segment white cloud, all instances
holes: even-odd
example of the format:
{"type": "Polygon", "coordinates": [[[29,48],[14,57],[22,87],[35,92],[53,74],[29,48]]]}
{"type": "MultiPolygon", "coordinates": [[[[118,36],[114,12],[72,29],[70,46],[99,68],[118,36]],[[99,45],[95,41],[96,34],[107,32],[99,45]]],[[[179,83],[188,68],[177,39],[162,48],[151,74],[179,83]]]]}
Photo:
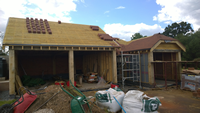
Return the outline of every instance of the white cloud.
{"type": "Polygon", "coordinates": [[[155,16],[153,16],[153,20],[156,21],[157,19],[157,17],[155,16]]]}
{"type": "MultiPolygon", "coordinates": [[[[0,31],[5,31],[6,24],[9,17],[17,17],[21,18],[30,17],[47,19],[50,21],[56,21],[60,20],[63,22],[71,22],[70,12],[72,11],[76,11],[76,3],[74,3],[79,1],[75,0],[3,0],[3,1],[1,0],[0,9],[0,31]]],[[[84,2],[84,0],[81,0],[81,2],[84,2]]]]}
{"type": "Polygon", "coordinates": [[[105,11],[104,14],[111,12],[109,11],[105,11]]]}
{"type": "Polygon", "coordinates": [[[115,23],[111,24],[105,24],[104,27],[105,32],[114,37],[119,37],[117,38],[126,39],[124,40],[128,41],[132,38],[130,38],[133,34],[138,32],[142,34],[143,35],[151,36],[152,35],[156,33],[163,32],[164,30],[165,29],[161,28],[161,26],[156,24],[152,25],[147,25],[143,23],[141,23],[133,25],[124,25],[120,23],[115,23]]]}
{"type": "Polygon", "coordinates": [[[83,3],[85,3],[85,1],[83,0],[80,1],[83,3]]]}
{"type": "Polygon", "coordinates": [[[172,21],[166,21],[163,23],[168,24],[172,23],[170,22],[172,21]]]}
{"type": "Polygon", "coordinates": [[[194,29],[197,30],[199,27],[200,29],[200,0],[156,0],[156,3],[161,6],[161,10],[159,10],[157,15],[156,16],[157,19],[155,19],[153,16],[153,20],[157,20],[160,22],[172,21],[173,22],[181,21],[185,21],[190,23],[193,24],[194,29]]]}
{"type": "Polygon", "coordinates": [[[124,9],[126,7],[120,6],[116,8],[114,9],[124,9]]]}

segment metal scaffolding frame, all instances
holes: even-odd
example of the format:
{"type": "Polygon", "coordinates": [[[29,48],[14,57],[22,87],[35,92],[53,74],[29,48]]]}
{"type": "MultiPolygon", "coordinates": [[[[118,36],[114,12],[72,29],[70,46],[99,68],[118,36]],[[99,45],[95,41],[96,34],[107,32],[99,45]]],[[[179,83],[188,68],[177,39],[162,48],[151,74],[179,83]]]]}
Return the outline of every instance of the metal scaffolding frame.
{"type": "Polygon", "coordinates": [[[139,52],[138,54],[123,54],[123,51],[121,51],[121,56],[120,54],[117,58],[117,66],[118,76],[121,76],[122,78],[122,82],[121,80],[123,87],[124,90],[124,81],[127,79],[133,79],[133,82],[140,82],[140,88],[141,86],[141,78],[140,74],[141,76],[140,65],[140,56],[139,52]],[[126,76],[124,76],[124,73],[126,73],[126,76]]]}

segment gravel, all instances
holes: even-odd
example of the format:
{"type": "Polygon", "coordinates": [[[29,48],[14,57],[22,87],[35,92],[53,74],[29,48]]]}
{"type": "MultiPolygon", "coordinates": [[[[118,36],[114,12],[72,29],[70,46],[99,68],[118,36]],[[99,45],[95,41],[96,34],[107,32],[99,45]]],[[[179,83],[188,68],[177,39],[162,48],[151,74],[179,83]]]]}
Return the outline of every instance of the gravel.
{"type": "Polygon", "coordinates": [[[10,100],[11,99],[9,95],[9,91],[3,91],[1,92],[0,93],[0,101],[10,100]]]}
{"type": "Polygon", "coordinates": [[[35,112],[33,113],[56,113],[51,109],[41,109],[35,112]]]}

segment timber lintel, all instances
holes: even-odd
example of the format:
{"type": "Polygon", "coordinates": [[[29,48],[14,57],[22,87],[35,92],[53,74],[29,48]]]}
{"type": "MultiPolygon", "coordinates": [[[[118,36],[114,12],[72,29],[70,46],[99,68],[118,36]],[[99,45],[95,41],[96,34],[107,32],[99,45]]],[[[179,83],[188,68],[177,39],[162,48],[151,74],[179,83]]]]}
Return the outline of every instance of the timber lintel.
{"type": "Polygon", "coordinates": [[[24,46],[16,45],[18,46],[10,45],[3,45],[5,46],[9,46],[9,49],[12,50],[46,50],[44,51],[48,50],[52,51],[50,50],[56,50],[60,51],[67,50],[82,51],[112,51],[117,49],[114,47],[78,47],[80,46],[75,47],[71,46],[72,47],[68,46],[70,47],[62,46],[26,46],[22,45],[24,46]]]}
{"type": "Polygon", "coordinates": [[[153,52],[181,52],[181,50],[173,50],[161,49],[154,49],[153,52]]]}

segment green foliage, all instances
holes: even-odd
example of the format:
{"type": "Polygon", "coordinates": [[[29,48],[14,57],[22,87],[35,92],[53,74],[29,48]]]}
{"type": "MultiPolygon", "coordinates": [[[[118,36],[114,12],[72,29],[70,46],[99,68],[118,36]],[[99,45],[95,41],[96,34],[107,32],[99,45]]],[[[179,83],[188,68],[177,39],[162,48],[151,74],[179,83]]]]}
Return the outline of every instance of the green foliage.
{"type": "Polygon", "coordinates": [[[168,36],[173,38],[179,35],[180,34],[186,35],[188,32],[194,32],[194,30],[192,28],[190,23],[184,22],[183,21],[179,23],[175,23],[177,22],[170,24],[172,25],[168,25],[165,29],[163,33],[163,35],[168,36]]]}
{"type": "Polygon", "coordinates": [[[191,33],[186,35],[180,34],[175,37],[177,39],[186,47],[186,52],[182,52],[182,60],[185,60],[190,61],[196,58],[199,58],[200,56],[200,29],[194,33],[191,33]]]}
{"type": "Polygon", "coordinates": [[[132,35],[131,40],[137,39],[145,37],[146,37],[148,36],[144,36],[139,33],[134,33],[136,34],[132,35]]]}
{"type": "Polygon", "coordinates": [[[15,99],[11,100],[5,101],[0,101],[0,106],[4,105],[5,104],[11,104],[17,100],[15,99]]]}

